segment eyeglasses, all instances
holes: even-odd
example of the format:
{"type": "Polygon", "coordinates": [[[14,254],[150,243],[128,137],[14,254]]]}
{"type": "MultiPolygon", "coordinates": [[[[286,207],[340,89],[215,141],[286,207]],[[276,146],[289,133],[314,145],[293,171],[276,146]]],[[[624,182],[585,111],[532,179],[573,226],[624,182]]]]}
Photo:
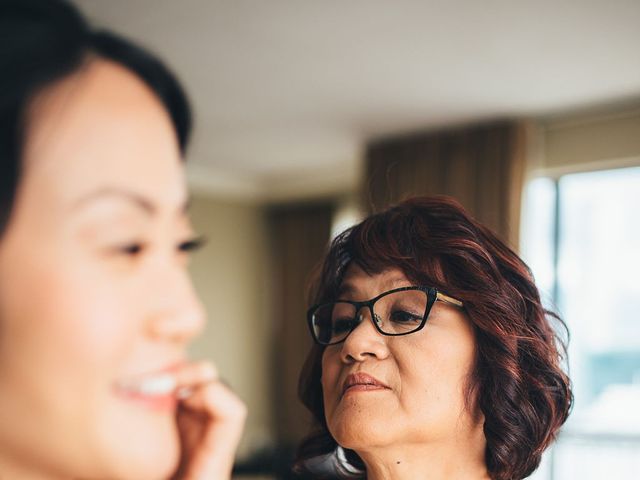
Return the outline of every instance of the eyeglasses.
{"type": "Polygon", "coordinates": [[[370,311],[372,321],[376,329],[380,334],[390,336],[398,336],[410,334],[418,331],[423,328],[433,305],[438,300],[462,308],[463,302],[439,292],[436,288],[423,286],[409,286],[395,289],[382,293],[374,298],[366,301],[358,301],[339,300],[312,306],[307,313],[308,324],[315,342],[321,345],[332,345],[344,341],[348,336],[364,319],[362,309],[366,307],[370,311]]]}

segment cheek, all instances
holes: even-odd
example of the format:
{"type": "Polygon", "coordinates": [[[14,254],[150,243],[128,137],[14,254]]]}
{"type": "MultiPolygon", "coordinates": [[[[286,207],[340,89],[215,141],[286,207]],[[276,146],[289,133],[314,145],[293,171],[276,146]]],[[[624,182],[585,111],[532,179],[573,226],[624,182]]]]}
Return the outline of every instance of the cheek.
{"type": "Polygon", "coordinates": [[[139,326],[135,315],[130,306],[126,293],[116,286],[95,277],[82,276],[66,278],[52,287],[44,302],[57,310],[53,312],[49,320],[53,335],[57,336],[59,343],[69,345],[69,354],[76,355],[94,366],[100,367],[104,363],[115,362],[122,357],[135,341],[139,326]]]}
{"type": "Polygon", "coordinates": [[[465,341],[459,342],[452,340],[448,342],[433,342],[410,349],[414,354],[404,354],[400,356],[398,362],[401,381],[401,403],[406,411],[424,418],[430,422],[446,421],[451,418],[457,418],[465,409],[465,390],[473,365],[473,347],[465,341]]]}
{"type": "Polygon", "coordinates": [[[60,309],[65,315],[56,316],[59,321],[61,329],[67,328],[70,341],[89,358],[116,356],[132,340],[138,327],[130,296],[123,287],[105,276],[93,274],[85,269],[80,275],[65,277],[66,285],[60,283],[53,291],[52,302],[64,302],[60,309]]]}
{"type": "MultiPolygon", "coordinates": [[[[4,257],[5,263],[0,266],[0,388],[5,393],[0,398],[0,434],[7,431],[20,432],[15,438],[15,448],[27,452],[37,461],[43,457],[73,471],[101,462],[97,457],[119,451],[123,438],[134,438],[120,433],[133,419],[119,414],[120,408],[111,393],[113,383],[141,341],[141,310],[135,304],[137,290],[126,283],[112,281],[78,252],[48,253],[32,256],[4,257]]],[[[127,451],[119,456],[127,458],[127,451]]]]}
{"type": "Polygon", "coordinates": [[[329,347],[324,351],[322,358],[322,376],[321,380],[323,393],[323,398],[325,410],[325,414],[328,418],[335,408],[335,405],[338,399],[338,386],[337,384],[340,376],[341,364],[338,353],[329,347]]]}
{"type": "Polygon", "coordinates": [[[53,265],[40,262],[37,268],[26,268],[19,274],[13,276],[11,288],[3,289],[3,303],[6,308],[4,323],[11,329],[10,338],[22,347],[21,357],[36,362],[39,358],[40,367],[46,370],[59,369],[55,374],[62,377],[89,370],[107,371],[124,356],[135,340],[139,326],[131,309],[127,293],[123,288],[92,269],[70,262],[63,265],[53,265]]]}

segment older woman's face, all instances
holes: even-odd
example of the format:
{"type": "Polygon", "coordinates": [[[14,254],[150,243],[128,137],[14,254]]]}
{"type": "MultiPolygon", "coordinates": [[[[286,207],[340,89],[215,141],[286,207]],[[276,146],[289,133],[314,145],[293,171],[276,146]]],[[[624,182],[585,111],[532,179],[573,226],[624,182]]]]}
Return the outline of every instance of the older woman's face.
{"type": "MultiPolygon", "coordinates": [[[[326,420],[331,433],[340,445],[360,452],[371,451],[383,447],[470,440],[481,438],[481,417],[467,408],[465,401],[465,391],[474,362],[475,342],[472,327],[462,311],[441,302],[435,302],[424,329],[405,336],[392,337],[379,334],[370,320],[369,311],[363,311],[365,318],[343,343],[326,347],[322,360],[322,382],[326,420]],[[344,390],[348,377],[360,383],[370,383],[363,374],[373,377],[379,385],[361,385],[344,390]]],[[[347,271],[342,287],[346,293],[340,298],[357,301],[367,300],[391,289],[412,285],[400,270],[390,270],[371,276],[353,264],[347,271]]]]}
{"type": "Polygon", "coordinates": [[[173,469],[179,456],[179,441],[175,424],[175,399],[166,394],[132,395],[118,387],[124,382],[151,380],[182,362],[185,343],[203,327],[203,313],[185,271],[186,256],[176,247],[192,235],[185,213],[186,194],[178,145],[170,119],[158,99],[135,75],[116,64],[96,59],[85,70],[54,85],[38,97],[32,107],[23,160],[24,171],[10,224],[0,242],[0,437],[4,458],[19,459],[50,474],[57,472],[61,478],[165,478],[173,469]]]}

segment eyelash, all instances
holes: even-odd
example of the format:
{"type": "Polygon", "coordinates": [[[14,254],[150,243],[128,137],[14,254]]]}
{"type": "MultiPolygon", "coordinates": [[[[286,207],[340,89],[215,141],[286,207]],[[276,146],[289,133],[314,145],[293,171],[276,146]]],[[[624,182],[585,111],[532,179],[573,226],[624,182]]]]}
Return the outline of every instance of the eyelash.
{"type": "MultiPolygon", "coordinates": [[[[202,237],[195,237],[177,244],[177,251],[180,253],[190,253],[201,249],[206,243],[206,238],[202,237]]],[[[116,248],[117,252],[129,256],[137,256],[143,253],[146,248],[146,244],[141,242],[142,243],[132,243],[123,245],[116,248]]]]}
{"type": "Polygon", "coordinates": [[[206,245],[207,239],[202,236],[198,236],[200,237],[195,237],[183,242],[178,245],[178,251],[188,253],[196,251],[200,249],[206,245]]]}

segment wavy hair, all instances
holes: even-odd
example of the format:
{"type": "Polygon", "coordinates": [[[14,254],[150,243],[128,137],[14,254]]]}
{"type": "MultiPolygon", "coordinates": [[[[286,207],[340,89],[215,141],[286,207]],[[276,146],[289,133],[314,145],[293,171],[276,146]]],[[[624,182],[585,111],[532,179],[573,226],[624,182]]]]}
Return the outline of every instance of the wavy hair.
{"type": "MultiPolygon", "coordinates": [[[[319,303],[335,299],[347,267],[354,262],[370,275],[398,267],[410,281],[433,286],[464,302],[466,313],[474,328],[476,341],[476,359],[468,390],[469,398],[484,414],[484,434],[486,438],[485,463],[493,480],[510,480],[526,478],[539,466],[542,453],[552,442],[569,415],[573,398],[569,379],[561,367],[566,355],[567,327],[557,314],[544,309],[530,270],[524,262],[490,230],[475,220],[454,200],[446,196],[412,198],[374,215],[342,233],[332,242],[310,294],[310,303],[319,303]]],[[[314,418],[314,429],[299,447],[294,469],[299,473],[309,473],[308,465],[311,459],[336,451],[337,443],[328,430],[324,413],[321,380],[321,362],[323,347],[315,345],[309,353],[300,377],[299,396],[314,418]]],[[[359,478],[366,478],[365,466],[355,451],[345,450],[344,459],[363,472],[359,478]]]]}

